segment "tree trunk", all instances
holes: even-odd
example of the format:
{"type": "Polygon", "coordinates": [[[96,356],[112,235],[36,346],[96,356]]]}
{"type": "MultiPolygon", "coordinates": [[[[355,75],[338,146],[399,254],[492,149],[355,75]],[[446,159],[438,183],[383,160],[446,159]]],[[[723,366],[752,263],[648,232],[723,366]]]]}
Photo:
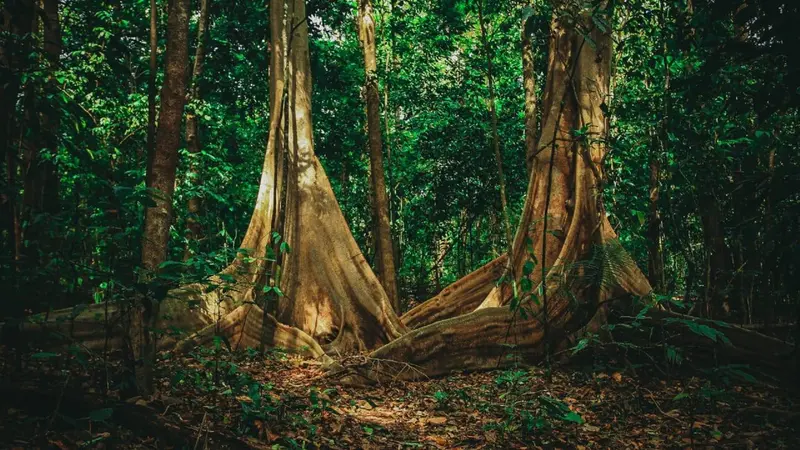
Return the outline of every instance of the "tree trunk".
{"type": "Polygon", "coordinates": [[[375,31],[375,25],[373,17],[373,9],[371,0],[359,0],[358,17],[359,39],[363,50],[365,73],[365,90],[370,163],[374,238],[375,246],[375,258],[378,277],[395,312],[399,314],[400,308],[396,276],[394,252],[391,234],[389,207],[383,163],[380,115],[380,102],[378,88],[375,31]]]}
{"type": "MultiPolygon", "coordinates": [[[[32,223],[29,216],[45,212],[54,213],[57,205],[57,177],[54,161],[56,147],[57,119],[53,120],[57,108],[48,107],[40,101],[41,92],[37,90],[35,84],[30,83],[26,86],[24,95],[25,123],[23,146],[24,150],[24,186],[23,197],[24,213],[28,218],[27,222],[32,223]],[[47,153],[51,154],[47,157],[41,157],[47,153]]],[[[47,71],[51,73],[57,68],[61,45],[60,40],[60,29],[58,13],[58,1],[48,0],[44,5],[44,17],[41,23],[43,31],[41,36],[45,52],[47,71]]],[[[34,14],[31,25],[32,39],[39,35],[40,22],[38,14],[34,14]]],[[[28,233],[27,240],[37,241],[37,232],[28,233]]],[[[48,87],[53,86],[54,80],[51,75],[48,87]]]]}
{"type": "Polygon", "coordinates": [[[728,297],[730,270],[729,256],[730,252],[724,238],[722,220],[722,213],[719,203],[713,192],[701,193],[700,202],[700,213],[707,258],[705,296],[705,313],[706,317],[724,318],[730,308],[728,297]]]}
{"type": "MultiPolygon", "coordinates": [[[[486,25],[484,20],[483,11],[483,0],[478,0],[477,6],[481,39],[484,51],[484,55],[486,60],[487,72],[486,71],[489,98],[488,99],[488,105],[490,117],[492,145],[498,176],[498,181],[500,189],[500,196],[504,230],[507,249],[509,256],[512,252],[512,234],[508,210],[506,188],[498,129],[496,105],[496,99],[494,87],[493,66],[492,54],[488,40],[486,25]]],[[[516,280],[512,279],[511,283],[513,287],[514,295],[517,295],[516,288],[516,280]]],[[[511,273],[511,257],[507,261],[507,272],[511,273]]]]}
{"type": "Polygon", "coordinates": [[[521,350],[522,359],[531,363],[546,355],[548,347],[559,348],[571,335],[596,324],[605,317],[605,303],[611,298],[626,294],[645,295],[651,290],[646,279],[616,240],[616,236],[606,217],[601,200],[602,173],[600,167],[606,148],[607,121],[603,111],[608,97],[612,36],[593,26],[590,17],[584,15],[582,22],[594,44],[587,44],[583,33],[556,18],[552,26],[547,83],[544,91],[542,132],[535,155],[523,216],[512,248],[510,264],[515,277],[528,276],[534,285],[546,280],[539,291],[550,292],[549,302],[539,303],[537,289],[522,293],[522,306],[527,312],[524,317],[517,309],[507,306],[513,297],[507,285],[492,288],[491,268],[504,262],[498,259],[449,287],[463,298],[451,297],[448,309],[442,306],[443,295],[435,297],[403,316],[407,324],[428,323],[427,317],[441,317],[460,311],[459,304],[474,304],[474,293],[489,290],[489,294],[474,312],[422,326],[372,353],[372,361],[400,361],[397,367],[369,365],[364,377],[385,379],[389,373],[402,378],[442,374],[452,370],[486,369],[504,365],[510,344],[521,350]],[[544,269],[545,277],[537,270],[524,272],[525,262],[533,258],[544,269]],[[481,278],[489,285],[479,286],[481,278]]]}
{"type": "MultiPolygon", "coordinates": [[[[197,39],[194,62],[192,69],[189,94],[189,102],[200,100],[199,80],[202,75],[209,16],[208,0],[200,0],[200,16],[198,22],[197,39]]],[[[186,138],[187,148],[192,157],[187,178],[195,189],[203,182],[197,171],[197,159],[202,148],[200,140],[198,118],[194,110],[189,110],[186,115],[186,138]]],[[[187,203],[187,244],[184,256],[185,260],[192,256],[192,241],[196,241],[201,237],[202,231],[198,218],[201,213],[201,198],[195,194],[190,197],[187,203]]]]}
{"type": "Polygon", "coordinates": [[[529,175],[532,170],[532,164],[536,149],[537,122],[536,111],[537,96],[536,95],[536,79],[534,61],[534,52],[531,39],[532,14],[523,21],[521,32],[521,44],[523,76],[523,84],[525,92],[524,112],[525,128],[525,137],[526,165],[529,175]]]}
{"type": "MultiPolygon", "coordinates": [[[[43,211],[50,213],[57,213],[59,204],[58,200],[60,183],[55,162],[58,151],[59,142],[60,114],[58,107],[51,105],[42,115],[42,128],[44,132],[44,144],[50,156],[45,163],[45,182],[43,188],[43,211]]],[[[45,17],[43,31],[45,56],[48,63],[50,75],[48,81],[48,89],[52,92],[56,92],[58,82],[55,77],[55,73],[60,67],[59,60],[62,48],[62,41],[59,8],[59,0],[43,0],[43,6],[45,17]]]]}
{"type": "MultiPolygon", "coordinates": [[[[149,163],[151,156],[155,151],[156,119],[156,102],[157,88],[156,83],[158,46],[157,23],[157,5],[156,0],[150,0],[150,8],[149,47],[150,45],[149,56],[148,89],[148,120],[146,157],[146,161],[149,163]]],[[[142,152],[139,150],[139,160],[142,160],[142,152]]]]}
{"type": "MultiPolygon", "coordinates": [[[[172,201],[180,140],[180,131],[185,103],[188,56],[187,38],[188,34],[189,0],[170,0],[168,18],[165,79],[162,91],[160,112],[154,152],[149,158],[147,170],[147,187],[150,191],[155,205],[146,208],[142,247],[142,264],[145,271],[145,279],[152,283],[159,283],[155,277],[162,263],[168,259],[168,245],[173,206],[172,201]]],[[[139,306],[134,312],[131,341],[135,359],[141,362],[141,370],[136,370],[137,386],[141,393],[149,395],[153,393],[152,376],[156,345],[154,333],[159,316],[159,305],[162,299],[150,288],[139,306]]]]}
{"type": "Polygon", "coordinates": [[[664,293],[665,284],[664,281],[664,264],[662,248],[661,229],[661,217],[658,204],[659,200],[660,184],[660,162],[657,155],[651,155],[649,163],[649,196],[648,200],[649,206],[647,235],[648,239],[648,278],[651,285],[656,293],[664,293]]]}

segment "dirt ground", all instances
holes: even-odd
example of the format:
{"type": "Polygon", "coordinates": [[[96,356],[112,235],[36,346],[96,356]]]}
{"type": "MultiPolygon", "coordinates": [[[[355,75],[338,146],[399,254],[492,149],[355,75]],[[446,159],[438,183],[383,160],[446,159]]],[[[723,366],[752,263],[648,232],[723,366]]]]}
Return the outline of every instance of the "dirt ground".
{"type": "Polygon", "coordinates": [[[728,367],[693,376],[676,373],[648,373],[646,369],[599,358],[583,366],[556,367],[549,382],[542,368],[525,368],[470,374],[454,374],[446,378],[356,388],[333,385],[318,363],[273,351],[265,357],[256,352],[228,353],[220,344],[217,349],[202,349],[185,356],[171,358],[167,353],[159,365],[157,397],[147,400],[126,395],[130,390],[123,368],[94,355],[42,353],[24,355],[21,364],[7,354],[3,361],[3,382],[0,403],[0,447],[16,449],[122,448],[127,449],[164,448],[214,449],[219,448],[298,449],[302,448],[427,449],[535,448],[620,449],[665,448],[800,448],[800,410],[795,397],[761,380],[754,379],[741,367],[728,367]]]}

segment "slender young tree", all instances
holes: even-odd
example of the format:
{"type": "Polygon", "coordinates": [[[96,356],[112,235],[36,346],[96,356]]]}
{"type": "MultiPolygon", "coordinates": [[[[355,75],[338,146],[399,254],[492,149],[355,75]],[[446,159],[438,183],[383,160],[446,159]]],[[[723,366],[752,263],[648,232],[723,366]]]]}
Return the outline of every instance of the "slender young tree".
{"type": "MultiPolygon", "coordinates": [[[[172,202],[182,123],[186,94],[186,79],[188,60],[188,25],[190,0],[169,0],[164,85],[162,89],[160,112],[154,150],[148,161],[146,186],[151,192],[155,205],[146,208],[142,247],[142,263],[145,279],[152,281],[162,263],[167,260],[169,233],[172,220],[172,202]]],[[[150,289],[135,312],[135,335],[131,337],[135,360],[141,361],[141,368],[136,374],[138,388],[142,394],[150,395],[153,391],[153,369],[156,345],[154,332],[157,323],[161,298],[157,298],[158,293],[150,289]]]]}
{"type": "MultiPolygon", "coordinates": [[[[199,81],[202,75],[204,62],[209,18],[209,0],[200,0],[200,16],[198,21],[197,40],[189,90],[189,102],[198,102],[201,98],[199,86],[199,81]]],[[[199,121],[195,111],[189,110],[186,115],[186,141],[188,150],[192,157],[187,177],[196,188],[202,182],[197,172],[197,159],[202,148],[199,126],[199,121]]],[[[198,218],[201,213],[201,198],[197,195],[192,195],[187,202],[187,246],[184,255],[184,259],[188,259],[192,255],[191,241],[195,241],[201,237],[202,231],[198,218]]]]}
{"type": "MultiPolygon", "coordinates": [[[[478,0],[477,5],[481,40],[487,69],[486,73],[489,97],[488,100],[488,105],[491,127],[491,141],[497,169],[504,229],[506,242],[508,247],[508,254],[511,254],[513,245],[512,238],[512,230],[508,210],[508,206],[502,156],[500,148],[500,141],[498,129],[498,123],[496,107],[496,98],[494,85],[493,62],[490,44],[489,44],[486,25],[483,12],[483,0],[478,0]]],[[[512,276],[511,283],[514,295],[517,296],[517,288],[516,281],[512,276]]],[[[507,270],[510,275],[511,269],[508,265],[507,270]]]]}
{"type": "MultiPolygon", "coordinates": [[[[57,153],[59,143],[60,113],[59,108],[52,105],[42,113],[42,124],[44,144],[50,156],[45,163],[45,171],[46,175],[43,190],[43,210],[50,213],[57,212],[59,203],[59,177],[54,160],[57,153]]],[[[49,73],[47,85],[49,92],[57,92],[57,81],[55,72],[59,69],[59,60],[62,49],[62,42],[60,12],[60,0],[43,0],[43,9],[45,18],[43,27],[44,51],[49,73]]]]}
{"type": "MultiPolygon", "coordinates": [[[[157,0],[150,0],[149,13],[150,17],[149,36],[149,61],[148,84],[148,119],[147,138],[146,159],[148,166],[152,154],[154,154],[155,150],[156,120],[157,108],[156,102],[157,90],[156,80],[157,72],[158,41],[157,26],[158,15],[157,12],[157,0]]],[[[139,160],[142,160],[140,151],[139,160]]]]}
{"type": "MultiPolygon", "coordinates": [[[[58,126],[58,108],[42,102],[44,91],[30,83],[26,88],[24,105],[27,128],[25,141],[24,170],[24,187],[23,200],[26,216],[43,212],[55,213],[58,205],[58,181],[55,162],[58,126]]],[[[56,81],[54,76],[61,50],[60,24],[57,0],[48,0],[43,2],[40,12],[34,15],[32,26],[33,36],[41,40],[45,56],[41,62],[49,76],[47,85],[42,88],[49,91],[54,89],[56,81]]],[[[28,235],[29,239],[36,237],[28,235]]]]}
{"type": "Polygon", "coordinates": [[[373,226],[375,238],[375,257],[378,277],[395,311],[399,313],[400,307],[397,286],[394,254],[389,211],[389,202],[386,187],[383,160],[379,94],[378,89],[375,32],[375,25],[371,0],[359,0],[358,9],[359,38],[363,52],[365,72],[365,83],[364,94],[366,99],[367,121],[371,174],[370,179],[371,183],[373,226]]]}
{"type": "Polygon", "coordinates": [[[537,101],[536,86],[536,78],[534,62],[534,51],[531,37],[533,32],[532,28],[535,16],[531,12],[523,21],[521,29],[521,46],[523,77],[523,84],[525,93],[524,102],[525,138],[526,166],[529,174],[532,170],[532,164],[534,159],[536,148],[537,125],[536,108],[537,101]]]}

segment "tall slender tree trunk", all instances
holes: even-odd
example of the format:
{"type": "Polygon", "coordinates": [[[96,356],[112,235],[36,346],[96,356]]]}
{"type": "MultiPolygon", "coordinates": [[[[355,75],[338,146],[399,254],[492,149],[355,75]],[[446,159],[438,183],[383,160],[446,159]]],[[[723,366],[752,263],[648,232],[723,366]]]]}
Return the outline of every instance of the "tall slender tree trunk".
{"type": "Polygon", "coordinates": [[[531,38],[532,31],[531,26],[533,22],[533,16],[529,16],[523,22],[521,29],[521,44],[523,79],[523,84],[525,93],[524,112],[526,165],[529,175],[533,169],[532,164],[534,159],[536,148],[537,127],[536,106],[537,102],[535,69],[534,60],[534,51],[531,38]]]}
{"type": "MultiPolygon", "coordinates": [[[[505,178],[504,174],[502,156],[500,148],[497,113],[496,108],[496,98],[494,86],[493,62],[491,49],[488,40],[486,24],[484,19],[483,10],[483,0],[478,0],[477,5],[480,31],[482,44],[486,61],[487,73],[486,71],[489,98],[488,99],[488,105],[491,127],[491,141],[497,169],[504,231],[508,254],[511,255],[513,244],[511,226],[508,210],[505,178]]],[[[515,295],[517,295],[516,280],[511,277],[511,283],[515,295]]],[[[511,271],[511,266],[509,265],[509,274],[511,271]]]]}
{"type": "Polygon", "coordinates": [[[10,288],[12,296],[4,306],[8,307],[9,317],[13,316],[22,317],[24,305],[20,298],[16,298],[19,294],[19,282],[18,271],[23,248],[21,213],[17,175],[19,171],[19,129],[25,126],[18,120],[17,103],[21,87],[21,74],[25,69],[27,56],[30,52],[23,39],[31,30],[35,7],[33,0],[24,0],[17,2],[7,2],[0,11],[2,22],[0,29],[3,34],[0,38],[0,77],[3,81],[0,85],[0,147],[2,151],[2,162],[5,166],[4,192],[0,193],[0,208],[2,208],[2,220],[6,228],[8,257],[10,268],[11,284],[10,288]]]}
{"type": "MultiPolygon", "coordinates": [[[[41,100],[43,91],[31,82],[26,88],[24,104],[26,124],[24,143],[24,186],[23,201],[26,217],[46,212],[53,213],[57,210],[58,183],[55,162],[58,122],[58,109],[45,104],[41,100]]],[[[41,89],[51,89],[55,81],[52,73],[57,67],[61,46],[60,28],[58,12],[58,2],[54,0],[43,2],[44,17],[39,21],[39,14],[34,14],[31,26],[33,39],[42,39],[45,59],[44,63],[32,61],[32,65],[39,64],[45,65],[50,75],[48,84],[41,89]],[[40,34],[40,26],[44,32],[40,34]]],[[[29,240],[37,240],[37,232],[30,228],[29,240]]]]}
{"type": "Polygon", "coordinates": [[[365,78],[365,90],[369,149],[371,172],[372,210],[377,274],[395,311],[399,313],[400,307],[396,276],[394,252],[389,211],[389,203],[386,186],[383,160],[379,93],[378,89],[375,32],[375,25],[371,0],[359,0],[358,12],[359,22],[359,37],[364,56],[365,78]]]}
{"type": "MultiPolygon", "coordinates": [[[[150,0],[150,4],[149,13],[150,17],[149,36],[149,61],[148,84],[148,121],[147,138],[146,161],[149,167],[151,157],[155,151],[156,119],[157,109],[156,105],[157,87],[156,83],[157,71],[158,42],[157,25],[158,18],[157,9],[157,0],[150,0]]],[[[142,160],[142,152],[139,150],[139,160],[142,160]]]]}
{"type": "MultiPolygon", "coordinates": [[[[168,259],[168,245],[173,208],[172,201],[177,163],[186,93],[186,80],[188,60],[188,24],[190,0],[170,0],[168,12],[167,44],[165,64],[165,78],[161,96],[161,104],[155,146],[147,168],[147,186],[156,205],[146,208],[142,247],[142,263],[146,279],[157,284],[156,277],[161,264],[168,259]]],[[[159,315],[159,306],[163,298],[157,298],[159,290],[150,289],[137,310],[135,319],[137,323],[134,329],[140,335],[131,337],[135,358],[141,361],[141,368],[136,374],[138,389],[144,394],[153,394],[153,369],[156,345],[154,333],[159,315]]]]}
{"type": "Polygon", "coordinates": [[[647,232],[648,242],[647,241],[648,255],[648,279],[655,292],[660,293],[664,293],[665,284],[664,281],[664,265],[662,248],[661,217],[659,207],[660,179],[660,161],[658,155],[650,155],[649,168],[649,193],[648,202],[649,206],[647,232]]]}
{"type": "Polygon", "coordinates": [[[705,316],[721,319],[725,317],[730,310],[729,298],[730,262],[730,251],[725,240],[723,225],[722,211],[717,198],[713,191],[701,194],[699,204],[706,256],[705,316]]]}
{"type": "MultiPolygon", "coordinates": [[[[60,109],[51,104],[42,114],[42,128],[44,132],[44,144],[50,156],[45,162],[45,180],[43,188],[43,211],[50,213],[58,212],[59,202],[59,190],[60,182],[55,161],[60,141],[60,109]]],[[[50,92],[56,92],[58,82],[54,73],[61,67],[59,61],[62,49],[61,22],[60,24],[59,0],[43,0],[43,7],[45,18],[43,29],[45,55],[49,68],[48,88],[50,92]]]]}
{"type": "MultiPolygon", "coordinates": [[[[648,240],[648,279],[655,292],[663,294],[665,289],[663,245],[661,228],[662,223],[659,205],[661,169],[661,155],[666,152],[668,143],[668,132],[670,108],[670,72],[667,54],[668,49],[666,38],[662,44],[664,87],[662,105],[662,117],[658,132],[651,147],[649,158],[649,177],[648,218],[647,234],[648,240]]],[[[662,1],[661,6],[661,24],[663,34],[668,29],[666,25],[666,7],[662,1]]]]}
{"type": "MultiPolygon", "coordinates": [[[[208,4],[210,0],[200,0],[200,15],[198,23],[196,48],[190,83],[189,102],[196,102],[200,100],[199,81],[202,75],[205,52],[209,14],[208,4]]],[[[198,175],[197,169],[198,165],[197,159],[202,149],[198,118],[195,112],[191,110],[186,113],[186,141],[188,150],[192,157],[187,177],[195,189],[203,182],[198,175]]],[[[187,244],[183,259],[188,259],[192,254],[192,241],[198,240],[203,233],[198,219],[201,213],[201,198],[197,195],[192,195],[189,199],[187,205],[187,244]]]]}

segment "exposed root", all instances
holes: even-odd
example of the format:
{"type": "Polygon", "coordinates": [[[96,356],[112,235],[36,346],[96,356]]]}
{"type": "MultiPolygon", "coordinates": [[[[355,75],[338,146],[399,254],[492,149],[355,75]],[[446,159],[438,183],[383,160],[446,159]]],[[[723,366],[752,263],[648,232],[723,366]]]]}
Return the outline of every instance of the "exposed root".
{"type": "Polygon", "coordinates": [[[261,340],[262,332],[266,331],[268,341],[264,343],[271,347],[276,347],[295,351],[305,356],[315,358],[328,358],[320,346],[316,341],[301,330],[278,323],[271,315],[266,316],[270,319],[267,324],[263,325],[263,311],[259,306],[252,304],[247,304],[238,307],[218,322],[209,325],[180,342],[175,347],[175,351],[186,352],[197,346],[206,344],[218,335],[223,336],[228,340],[232,350],[238,350],[250,347],[255,348],[259,347],[261,340]],[[263,326],[267,326],[267,330],[262,330],[263,326]]]}
{"type": "Polygon", "coordinates": [[[508,255],[502,255],[448,286],[437,295],[406,312],[400,319],[408,328],[413,329],[428,325],[438,321],[466,314],[476,309],[494,287],[496,282],[504,271],[508,255]]]}

